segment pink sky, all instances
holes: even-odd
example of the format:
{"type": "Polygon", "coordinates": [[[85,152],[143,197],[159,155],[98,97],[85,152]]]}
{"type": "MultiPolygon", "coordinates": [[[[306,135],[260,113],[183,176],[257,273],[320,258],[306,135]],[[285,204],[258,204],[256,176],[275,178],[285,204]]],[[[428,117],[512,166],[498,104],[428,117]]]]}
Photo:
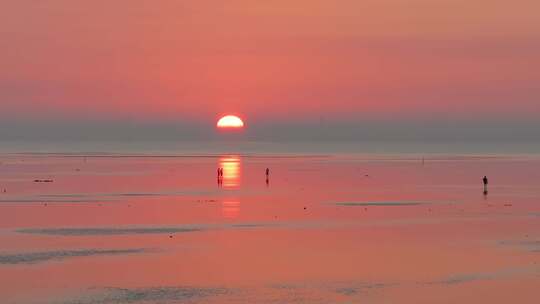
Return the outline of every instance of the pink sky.
{"type": "Polygon", "coordinates": [[[252,121],[277,119],[287,121],[317,119],[321,116],[332,119],[488,119],[537,119],[540,110],[540,2],[533,0],[504,1],[500,0],[392,0],[208,1],[148,1],[130,0],[98,1],[46,0],[40,1],[20,0],[5,2],[0,13],[0,118],[33,119],[137,119],[151,121],[209,120],[213,126],[216,116],[229,112],[241,114],[252,121]]]}

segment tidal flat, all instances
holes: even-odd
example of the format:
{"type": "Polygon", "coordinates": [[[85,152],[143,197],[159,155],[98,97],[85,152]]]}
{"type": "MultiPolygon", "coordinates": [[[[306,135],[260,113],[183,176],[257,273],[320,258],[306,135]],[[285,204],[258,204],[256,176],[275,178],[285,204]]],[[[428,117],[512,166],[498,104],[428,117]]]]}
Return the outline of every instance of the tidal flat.
{"type": "Polygon", "coordinates": [[[434,156],[326,155],[169,155],[19,154],[0,154],[0,303],[104,304],[116,303],[536,303],[540,280],[540,159],[534,157],[465,155],[434,156]],[[482,184],[483,175],[491,180],[485,193],[482,184]],[[217,177],[217,168],[223,168],[223,176],[217,177]],[[45,184],[34,180],[51,180],[45,184]]]}

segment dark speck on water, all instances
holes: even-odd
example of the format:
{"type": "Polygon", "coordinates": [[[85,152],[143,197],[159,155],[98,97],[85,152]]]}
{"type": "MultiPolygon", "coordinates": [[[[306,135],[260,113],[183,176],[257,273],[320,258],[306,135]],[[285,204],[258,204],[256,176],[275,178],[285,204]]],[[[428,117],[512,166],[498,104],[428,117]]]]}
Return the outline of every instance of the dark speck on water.
{"type": "Polygon", "coordinates": [[[35,179],[34,182],[39,183],[50,183],[54,181],[51,179],[35,179]]]}

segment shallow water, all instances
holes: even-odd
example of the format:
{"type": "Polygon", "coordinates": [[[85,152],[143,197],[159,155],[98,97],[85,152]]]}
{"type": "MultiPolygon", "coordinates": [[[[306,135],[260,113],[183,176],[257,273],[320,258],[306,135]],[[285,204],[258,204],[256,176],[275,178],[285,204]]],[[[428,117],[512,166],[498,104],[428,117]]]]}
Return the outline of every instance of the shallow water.
{"type": "Polygon", "coordinates": [[[256,154],[242,155],[168,156],[105,154],[3,154],[0,158],[0,303],[224,303],[508,303],[536,303],[540,276],[540,160],[533,157],[489,156],[431,156],[424,159],[409,155],[380,156],[368,155],[299,155],[265,156],[256,154]],[[481,179],[486,174],[490,179],[488,195],[483,194],[481,179]],[[224,169],[223,179],[218,181],[216,171],[219,166],[224,169]],[[267,182],[264,172],[267,166],[271,171],[267,182]],[[34,182],[49,179],[53,182],[34,182]]]}

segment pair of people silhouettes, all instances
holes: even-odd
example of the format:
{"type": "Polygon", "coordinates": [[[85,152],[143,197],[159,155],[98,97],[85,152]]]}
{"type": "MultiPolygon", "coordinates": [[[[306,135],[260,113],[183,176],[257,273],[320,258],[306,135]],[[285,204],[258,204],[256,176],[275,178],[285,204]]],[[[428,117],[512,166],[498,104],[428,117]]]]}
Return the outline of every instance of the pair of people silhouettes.
{"type": "Polygon", "coordinates": [[[217,171],[217,178],[218,186],[221,186],[223,182],[223,168],[218,168],[217,171]]]}

